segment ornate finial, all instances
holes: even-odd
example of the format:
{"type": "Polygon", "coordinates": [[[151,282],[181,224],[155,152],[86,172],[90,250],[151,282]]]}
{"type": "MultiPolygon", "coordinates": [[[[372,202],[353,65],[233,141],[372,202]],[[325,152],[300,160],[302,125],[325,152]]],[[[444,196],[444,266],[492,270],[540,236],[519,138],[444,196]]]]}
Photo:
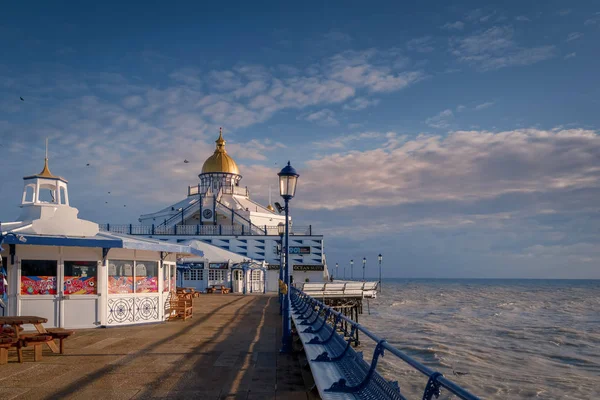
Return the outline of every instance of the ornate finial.
{"type": "Polygon", "coordinates": [[[223,138],[222,133],[222,127],[220,127],[219,136],[217,140],[216,141],[217,147],[216,145],[216,150],[219,151],[225,151],[224,146],[226,142],[223,138]]]}

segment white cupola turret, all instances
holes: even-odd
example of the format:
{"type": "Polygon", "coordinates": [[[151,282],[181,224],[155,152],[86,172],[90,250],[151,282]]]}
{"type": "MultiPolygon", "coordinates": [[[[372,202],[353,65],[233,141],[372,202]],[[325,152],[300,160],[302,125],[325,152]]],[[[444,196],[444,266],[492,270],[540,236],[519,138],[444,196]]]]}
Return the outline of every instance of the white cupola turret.
{"type": "Polygon", "coordinates": [[[43,170],[39,174],[24,177],[24,186],[21,204],[22,211],[19,220],[24,224],[21,229],[15,229],[23,233],[32,233],[46,235],[93,236],[99,232],[98,224],[77,218],[79,211],[69,205],[68,186],[68,181],[62,177],[53,175],[49,170],[48,163],[47,148],[43,170]]]}

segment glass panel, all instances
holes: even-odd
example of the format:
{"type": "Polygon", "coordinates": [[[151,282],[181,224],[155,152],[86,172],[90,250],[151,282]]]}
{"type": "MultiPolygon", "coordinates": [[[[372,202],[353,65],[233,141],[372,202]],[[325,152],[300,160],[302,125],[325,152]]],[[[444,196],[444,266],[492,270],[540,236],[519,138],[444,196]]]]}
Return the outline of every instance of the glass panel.
{"type": "Polygon", "coordinates": [[[171,267],[171,291],[175,291],[176,289],[176,267],[177,266],[173,265],[171,267]]]}
{"type": "Polygon", "coordinates": [[[53,295],[57,293],[56,279],[57,267],[57,260],[21,260],[21,295],[41,295],[48,294],[53,295]]]}
{"type": "Polygon", "coordinates": [[[109,294],[122,294],[133,293],[133,267],[134,263],[133,261],[119,260],[109,260],[108,265],[108,290],[109,294]]]}
{"type": "Polygon", "coordinates": [[[27,186],[25,190],[25,202],[33,202],[34,196],[34,187],[32,186],[27,186]]]}
{"type": "Polygon", "coordinates": [[[154,261],[137,261],[135,271],[136,289],[136,293],[149,293],[158,292],[158,262],[154,261]]]}
{"type": "Polygon", "coordinates": [[[169,285],[170,281],[169,279],[170,273],[169,274],[170,264],[163,264],[163,292],[168,292],[169,290],[169,285]]]}
{"type": "Polygon", "coordinates": [[[65,295],[76,294],[97,294],[97,261],[64,261],[64,285],[63,289],[65,295]]]}

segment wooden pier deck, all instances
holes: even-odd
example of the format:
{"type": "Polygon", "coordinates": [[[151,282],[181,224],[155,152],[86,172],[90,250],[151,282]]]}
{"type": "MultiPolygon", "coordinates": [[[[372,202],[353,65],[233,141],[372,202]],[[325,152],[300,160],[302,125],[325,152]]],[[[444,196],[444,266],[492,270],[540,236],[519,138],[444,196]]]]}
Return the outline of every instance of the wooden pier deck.
{"type": "Polygon", "coordinates": [[[210,294],[194,299],[193,319],[158,324],[100,329],[79,330],[65,342],[65,355],[55,354],[45,350],[42,362],[33,362],[33,350],[24,349],[25,363],[17,364],[15,352],[11,351],[9,363],[0,367],[0,399],[148,399],[160,398],[229,399],[307,399],[299,363],[294,356],[279,354],[281,325],[277,295],[260,295],[250,296],[210,294]]]}

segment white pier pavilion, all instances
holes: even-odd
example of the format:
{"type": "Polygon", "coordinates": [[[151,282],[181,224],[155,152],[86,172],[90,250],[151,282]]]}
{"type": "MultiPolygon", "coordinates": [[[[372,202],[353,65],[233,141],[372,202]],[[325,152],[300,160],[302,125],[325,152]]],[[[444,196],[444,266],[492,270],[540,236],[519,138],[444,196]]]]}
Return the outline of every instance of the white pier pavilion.
{"type": "MultiPolygon", "coordinates": [[[[214,153],[207,158],[198,177],[200,182],[187,187],[187,196],[182,200],[153,213],[141,215],[139,219],[140,225],[125,225],[107,224],[100,226],[103,231],[157,238],[175,243],[203,242],[235,254],[245,260],[251,260],[245,269],[232,273],[239,260],[229,263],[229,267],[218,270],[206,262],[181,264],[183,284],[202,289],[216,280],[229,281],[233,291],[246,286],[245,293],[252,293],[264,279],[265,290],[271,292],[278,291],[279,268],[281,259],[279,248],[281,243],[280,228],[285,222],[285,216],[276,211],[272,204],[262,205],[251,199],[249,188],[241,186],[242,176],[236,162],[226,151],[225,141],[221,131],[217,139],[214,153]],[[264,272],[254,266],[263,262],[266,268],[266,278],[260,276],[264,272]]],[[[311,226],[301,226],[291,223],[290,234],[290,264],[293,282],[323,282],[329,279],[324,250],[323,236],[314,233],[311,226]]],[[[232,261],[237,259],[233,256],[228,256],[232,261]]],[[[274,170],[273,179],[277,178],[274,170]]]]}
{"type": "Polygon", "coordinates": [[[49,327],[83,328],[164,321],[165,302],[176,284],[176,260],[185,256],[205,256],[202,251],[189,245],[162,242],[158,240],[112,233],[100,232],[98,224],[78,218],[78,210],[69,204],[68,180],[50,173],[47,157],[43,169],[39,174],[25,177],[20,216],[16,222],[2,223],[0,227],[2,271],[0,290],[0,315],[34,315],[47,318],[49,327]]]}

